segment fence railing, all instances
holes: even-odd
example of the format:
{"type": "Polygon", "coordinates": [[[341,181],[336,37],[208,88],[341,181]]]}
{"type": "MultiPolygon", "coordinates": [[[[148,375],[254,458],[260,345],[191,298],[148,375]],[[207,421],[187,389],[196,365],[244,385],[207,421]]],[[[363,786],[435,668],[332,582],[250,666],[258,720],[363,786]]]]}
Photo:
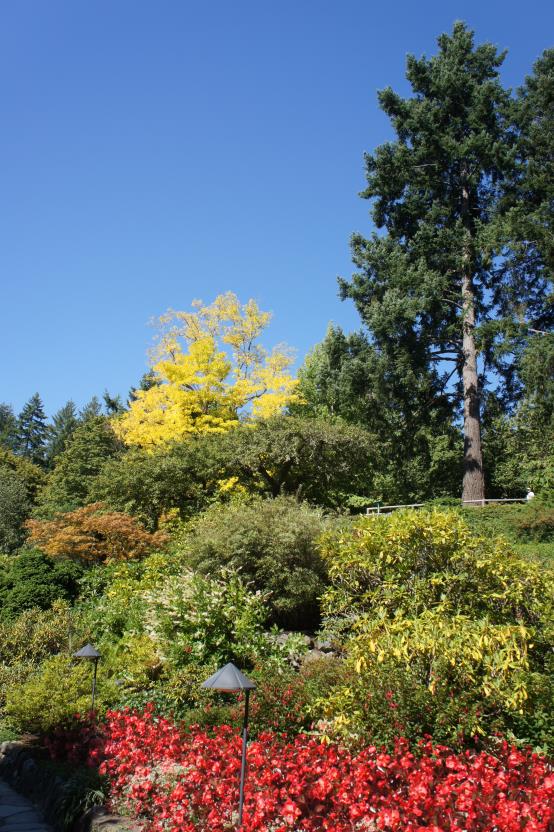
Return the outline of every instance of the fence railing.
{"type": "MultiPolygon", "coordinates": [[[[374,505],[366,508],[366,514],[372,514],[391,511],[398,509],[409,508],[415,508],[424,507],[427,503],[400,504],[394,505],[382,505],[378,503],[374,505]]],[[[508,503],[521,502],[525,503],[529,500],[525,497],[520,498],[502,498],[474,500],[459,500],[462,505],[484,505],[492,503],[508,503]]]]}

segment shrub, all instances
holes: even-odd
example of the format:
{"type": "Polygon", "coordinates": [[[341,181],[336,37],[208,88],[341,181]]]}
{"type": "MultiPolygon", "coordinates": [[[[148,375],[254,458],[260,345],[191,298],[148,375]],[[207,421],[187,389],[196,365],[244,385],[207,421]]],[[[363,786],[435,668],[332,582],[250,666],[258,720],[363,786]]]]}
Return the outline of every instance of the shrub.
{"type": "Polygon", "coordinates": [[[95,503],[74,511],[59,515],[51,520],[29,520],[26,525],[29,530],[29,542],[52,557],[61,557],[73,558],[84,562],[95,563],[112,560],[123,560],[142,557],[154,549],[161,548],[167,541],[167,536],[161,532],[151,533],[145,530],[135,518],[120,512],[110,512],[100,503],[95,503]]]}
{"type": "Polygon", "coordinates": [[[326,570],[318,550],[317,541],[327,525],[320,511],[289,497],[279,497],[274,500],[257,498],[250,501],[216,506],[194,520],[188,525],[179,545],[191,566],[208,576],[223,566],[238,570],[245,581],[250,581],[254,588],[268,594],[268,603],[271,622],[287,629],[313,629],[319,622],[319,597],[325,588],[326,570]]]}
{"type": "Polygon", "coordinates": [[[0,621],[0,666],[31,664],[35,666],[45,658],[66,649],[71,635],[72,611],[67,602],[57,599],[50,609],[42,611],[36,607],[25,611],[12,621],[0,621]]]}
{"type": "Polygon", "coordinates": [[[54,561],[37,551],[26,551],[11,560],[0,573],[0,618],[6,619],[15,617],[25,610],[33,608],[48,609],[56,599],[74,600],[79,590],[79,581],[83,571],[80,564],[65,560],[54,561]]]}
{"type": "Polygon", "coordinates": [[[517,526],[520,537],[526,540],[541,542],[546,542],[554,540],[554,508],[538,504],[528,507],[528,511],[519,519],[517,526]]]}
{"type": "Polygon", "coordinates": [[[527,717],[527,738],[545,742],[544,720],[552,693],[551,657],[554,638],[552,627],[553,578],[536,564],[521,560],[504,541],[493,541],[473,536],[457,512],[411,512],[361,518],[349,528],[327,534],[322,543],[332,583],[323,600],[327,632],[346,651],[348,664],[358,673],[357,684],[345,684],[320,704],[335,727],[346,735],[368,732],[374,741],[389,740],[394,730],[416,738],[430,732],[437,739],[450,742],[497,730],[516,730],[521,716],[527,717]],[[534,735],[530,726],[534,718],[538,729],[534,735]]]}
{"type": "MultiPolygon", "coordinates": [[[[37,671],[21,684],[12,686],[8,691],[6,697],[5,713],[13,726],[19,731],[46,734],[56,726],[62,724],[78,712],[87,712],[91,706],[91,683],[92,673],[90,663],[82,661],[72,663],[68,656],[60,654],[46,659],[37,671]]],[[[99,711],[105,710],[106,706],[113,703],[117,694],[112,682],[99,671],[98,675],[97,706],[99,711]]]]}
{"type": "Polygon", "coordinates": [[[230,661],[242,666],[252,666],[256,659],[278,652],[264,627],[267,616],[265,597],[258,591],[253,593],[238,575],[227,569],[210,578],[189,572],[176,576],[171,576],[157,589],[147,595],[149,626],[162,651],[176,668],[188,665],[217,667],[230,661]]]}

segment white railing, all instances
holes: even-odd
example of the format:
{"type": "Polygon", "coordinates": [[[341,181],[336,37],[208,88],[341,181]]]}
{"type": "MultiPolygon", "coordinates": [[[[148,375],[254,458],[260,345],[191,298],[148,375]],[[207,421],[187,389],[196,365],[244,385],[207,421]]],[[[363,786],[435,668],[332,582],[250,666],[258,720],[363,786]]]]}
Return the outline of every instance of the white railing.
{"type": "MultiPolygon", "coordinates": [[[[399,509],[425,507],[426,503],[403,504],[391,505],[382,505],[378,503],[377,504],[366,508],[366,515],[399,509]]],[[[520,502],[527,503],[527,498],[523,497],[521,498],[503,498],[475,500],[462,500],[460,501],[462,505],[483,505],[493,503],[509,503],[520,502]]]]}
{"type": "Polygon", "coordinates": [[[366,509],[366,514],[376,513],[380,513],[382,511],[398,509],[403,508],[414,508],[421,507],[425,505],[424,503],[419,503],[415,504],[410,504],[388,505],[382,505],[378,504],[374,506],[368,507],[366,509]]]}

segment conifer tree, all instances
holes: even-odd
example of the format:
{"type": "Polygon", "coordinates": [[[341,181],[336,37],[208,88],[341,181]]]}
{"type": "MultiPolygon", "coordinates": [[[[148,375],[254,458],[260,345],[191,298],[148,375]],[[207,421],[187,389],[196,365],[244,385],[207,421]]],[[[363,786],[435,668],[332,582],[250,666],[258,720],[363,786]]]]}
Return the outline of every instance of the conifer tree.
{"type": "Polygon", "coordinates": [[[53,416],[47,450],[47,459],[50,466],[55,460],[66,448],[75,430],[79,423],[77,415],[76,407],[73,401],[70,400],[53,416]]]}
{"type": "Polygon", "coordinates": [[[405,99],[389,88],[379,93],[380,106],[390,118],[397,137],[366,156],[367,187],[362,196],[373,200],[372,216],[377,227],[385,232],[367,239],[356,233],[352,239],[353,260],[358,269],[350,282],[340,281],[342,296],[353,299],[372,337],[375,348],[385,359],[386,373],[396,384],[435,367],[446,392],[460,394],[456,402],[463,405],[464,449],[463,500],[482,500],[484,492],[480,423],[480,386],[491,370],[508,379],[513,365],[509,358],[513,338],[528,327],[528,311],[535,317],[541,298],[532,276],[510,268],[503,254],[505,245],[498,223],[499,206],[505,185],[513,176],[516,160],[512,99],[499,80],[499,70],[504,58],[492,44],[474,45],[473,33],[457,22],[451,34],[438,37],[439,54],[431,58],[408,56],[406,73],[414,94],[405,99]]]}
{"type": "Polygon", "coordinates": [[[40,395],[36,392],[24,406],[18,418],[17,431],[17,449],[18,453],[28,459],[33,463],[39,465],[45,465],[46,448],[49,432],[43,405],[40,395]]]}
{"type": "Polygon", "coordinates": [[[120,414],[125,411],[125,406],[121,397],[119,394],[114,395],[110,394],[108,390],[104,390],[103,397],[106,414],[112,416],[120,414]]]}
{"type": "Polygon", "coordinates": [[[121,447],[111,428],[108,418],[104,416],[91,416],[76,428],[71,441],[57,460],[56,465],[40,495],[39,504],[39,515],[47,517],[56,513],[73,510],[89,502],[89,491],[92,483],[106,462],[118,453],[121,447]]]}
{"type": "MultiPolygon", "coordinates": [[[[535,65],[532,73],[519,91],[516,104],[516,121],[518,132],[518,153],[513,188],[509,189],[510,217],[509,232],[512,239],[512,255],[516,263],[546,288],[554,270],[554,48],[545,51],[535,65]]],[[[541,329],[552,325],[553,303],[551,298],[549,320],[541,320],[542,306],[538,309],[533,328],[541,329]]]]}
{"type": "Polygon", "coordinates": [[[0,403],[0,446],[11,451],[15,450],[17,446],[17,421],[12,408],[9,404],[4,403],[0,403]]]}
{"type": "Polygon", "coordinates": [[[95,418],[102,415],[102,406],[97,396],[95,394],[91,399],[82,409],[79,414],[79,421],[84,422],[90,418],[95,418]]]}

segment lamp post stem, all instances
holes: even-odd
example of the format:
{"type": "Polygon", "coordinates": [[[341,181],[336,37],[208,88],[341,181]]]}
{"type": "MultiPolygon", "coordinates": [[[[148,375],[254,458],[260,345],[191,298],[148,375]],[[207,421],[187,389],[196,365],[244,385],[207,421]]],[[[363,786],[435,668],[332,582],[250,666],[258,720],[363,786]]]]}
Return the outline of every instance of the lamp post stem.
{"type": "Polygon", "coordinates": [[[95,701],[96,688],[97,672],[98,660],[96,658],[93,663],[93,670],[92,693],[92,705],[91,709],[94,713],[95,701]]]}
{"type": "Polygon", "coordinates": [[[245,706],[243,727],[242,748],[241,770],[240,777],[239,804],[239,808],[238,829],[242,827],[244,797],[244,790],[246,771],[246,756],[248,737],[248,723],[249,701],[250,689],[245,689],[245,706]]]}

